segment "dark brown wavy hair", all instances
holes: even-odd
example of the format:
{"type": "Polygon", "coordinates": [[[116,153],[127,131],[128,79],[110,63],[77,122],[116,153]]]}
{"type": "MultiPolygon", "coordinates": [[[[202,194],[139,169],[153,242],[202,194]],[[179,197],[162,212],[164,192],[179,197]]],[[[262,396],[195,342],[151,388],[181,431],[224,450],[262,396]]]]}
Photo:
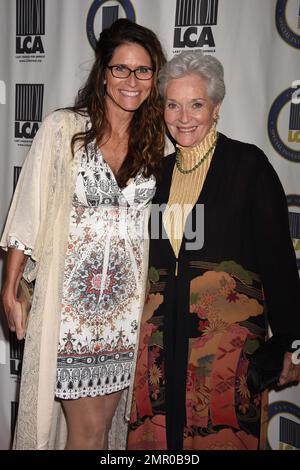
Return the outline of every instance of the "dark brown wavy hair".
{"type": "Polygon", "coordinates": [[[159,40],[152,31],[127,19],[119,19],[101,33],[95,49],[95,61],[86,83],[79,91],[74,106],[68,109],[82,115],[89,115],[91,122],[91,127],[87,130],[74,135],[71,143],[73,154],[76,141],[81,141],[84,146],[96,139],[98,145],[104,144],[104,133],[112,130],[106,116],[105,93],[105,87],[104,83],[106,68],[118,46],[128,43],[136,43],[143,47],[148,53],[151,59],[154,70],[153,85],[149,96],[135,112],[129,126],[129,134],[128,151],[123,163],[116,176],[117,181],[120,187],[124,187],[130,177],[134,177],[143,166],[144,176],[148,177],[153,174],[157,179],[159,175],[160,165],[164,150],[164,135],[165,129],[163,121],[163,104],[157,86],[157,76],[160,69],[166,60],[159,40]]]}

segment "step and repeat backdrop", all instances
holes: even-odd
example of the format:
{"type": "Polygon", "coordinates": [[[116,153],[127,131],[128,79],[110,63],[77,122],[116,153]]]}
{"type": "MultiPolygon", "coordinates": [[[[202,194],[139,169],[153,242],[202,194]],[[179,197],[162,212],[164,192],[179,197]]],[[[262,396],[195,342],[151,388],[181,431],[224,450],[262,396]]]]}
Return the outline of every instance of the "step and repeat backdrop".
{"type": "MultiPolygon", "coordinates": [[[[168,58],[182,50],[199,48],[207,53],[215,55],[224,64],[227,92],[221,111],[219,130],[234,138],[256,144],[264,150],[279,175],[285,190],[290,216],[290,228],[300,270],[300,0],[93,0],[0,0],[0,119],[0,229],[2,230],[11,198],[25,156],[44,117],[54,109],[72,104],[78,89],[85,81],[93,60],[93,49],[100,32],[117,18],[126,17],[150,28],[158,34],[168,58]]],[[[8,449],[16,420],[19,377],[23,346],[7,329],[2,318],[0,333],[0,449],[8,449]]],[[[300,449],[300,385],[278,393],[270,392],[268,443],[270,449],[300,449]]],[[[0,271],[3,271],[3,255],[0,256],[0,271]]]]}

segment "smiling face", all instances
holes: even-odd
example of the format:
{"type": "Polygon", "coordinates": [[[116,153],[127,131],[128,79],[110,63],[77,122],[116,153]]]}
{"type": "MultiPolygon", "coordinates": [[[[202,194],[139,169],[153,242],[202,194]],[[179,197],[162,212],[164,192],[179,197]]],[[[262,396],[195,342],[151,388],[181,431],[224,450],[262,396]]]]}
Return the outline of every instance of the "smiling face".
{"type": "MultiPolygon", "coordinates": [[[[131,73],[129,77],[120,79],[113,76],[110,70],[106,68],[106,103],[109,108],[116,107],[125,111],[130,112],[136,111],[147,98],[152,90],[153,78],[146,80],[140,80],[135,77],[134,73],[131,73]]],[[[133,70],[139,67],[152,67],[151,59],[147,51],[141,46],[135,43],[126,43],[116,48],[114,53],[108,65],[110,66],[117,65],[124,65],[133,70]]]]}
{"type": "Polygon", "coordinates": [[[164,115],[167,126],[172,136],[179,145],[186,147],[198,145],[202,141],[209,131],[213,124],[214,119],[218,113],[220,105],[212,102],[207,93],[207,82],[195,74],[191,74],[176,79],[172,79],[168,82],[166,90],[164,115]]]}

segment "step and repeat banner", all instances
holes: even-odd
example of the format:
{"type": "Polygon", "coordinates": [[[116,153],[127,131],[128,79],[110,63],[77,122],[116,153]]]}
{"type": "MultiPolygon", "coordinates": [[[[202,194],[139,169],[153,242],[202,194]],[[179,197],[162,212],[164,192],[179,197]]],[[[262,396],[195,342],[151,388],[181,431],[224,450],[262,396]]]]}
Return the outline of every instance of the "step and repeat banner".
{"type": "MultiPolygon", "coordinates": [[[[186,49],[200,49],[215,56],[224,64],[227,93],[220,113],[219,130],[234,138],[256,144],[264,150],[278,173],[284,187],[289,208],[291,233],[300,270],[300,0],[94,0],[0,0],[0,116],[1,120],[0,133],[0,229],[2,230],[13,191],[25,156],[44,117],[54,109],[72,104],[78,89],[84,82],[93,61],[93,49],[100,32],[117,18],[127,17],[154,30],[161,40],[167,57],[186,49]]],[[[3,320],[0,331],[0,448],[8,450],[17,412],[17,395],[23,346],[8,331],[3,320]]],[[[268,442],[271,449],[300,449],[300,386],[278,393],[270,393],[268,442]]],[[[3,268],[3,255],[0,256],[0,272],[3,268]]]]}

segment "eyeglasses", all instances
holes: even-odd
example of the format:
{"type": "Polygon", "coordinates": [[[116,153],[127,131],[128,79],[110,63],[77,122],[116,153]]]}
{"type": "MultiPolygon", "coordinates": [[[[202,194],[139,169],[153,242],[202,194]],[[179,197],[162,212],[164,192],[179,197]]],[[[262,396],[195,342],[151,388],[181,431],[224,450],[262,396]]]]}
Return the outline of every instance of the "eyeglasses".
{"type": "Polygon", "coordinates": [[[112,75],[116,78],[124,79],[127,78],[133,73],[138,80],[148,80],[152,78],[155,71],[151,68],[146,66],[141,66],[133,70],[126,66],[127,65],[120,64],[116,64],[118,65],[107,66],[107,67],[111,72],[112,75]]]}

